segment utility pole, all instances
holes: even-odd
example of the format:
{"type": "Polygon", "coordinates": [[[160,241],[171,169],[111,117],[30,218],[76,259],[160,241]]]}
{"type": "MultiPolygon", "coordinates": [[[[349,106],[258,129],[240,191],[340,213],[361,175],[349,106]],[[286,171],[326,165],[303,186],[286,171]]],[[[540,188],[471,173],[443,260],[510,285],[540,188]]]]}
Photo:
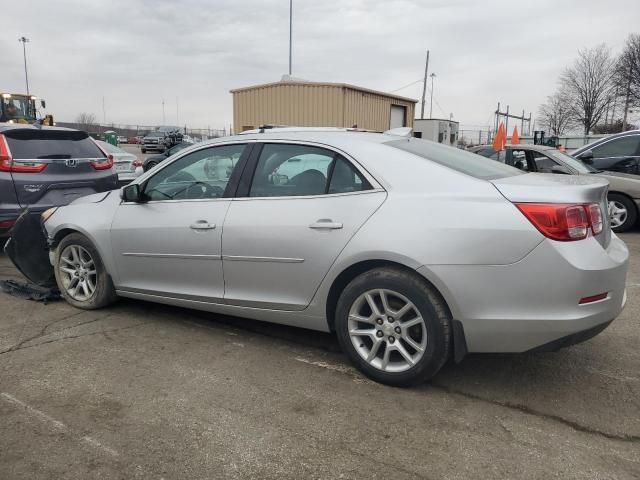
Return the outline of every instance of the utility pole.
{"type": "Polygon", "coordinates": [[[106,125],[106,115],[105,102],[105,98],[103,95],[102,100],[103,118],[103,124],[106,125]]]}
{"type": "Polygon", "coordinates": [[[162,124],[164,127],[165,123],[165,101],[163,97],[162,102],[162,124]]]}
{"type": "Polygon", "coordinates": [[[630,99],[630,87],[632,71],[632,67],[630,65],[626,92],[625,103],[623,120],[622,129],[623,133],[627,128],[627,119],[629,107],[630,99]]]}
{"type": "Polygon", "coordinates": [[[292,16],[293,8],[292,6],[293,0],[290,0],[290,8],[289,37],[289,75],[291,78],[292,72],[292,16]]]}
{"type": "MultiPolygon", "coordinates": [[[[176,126],[180,125],[179,124],[179,100],[177,96],[176,98],[176,126]]],[[[186,133],[186,125],[185,127],[185,135],[186,133]]]]}
{"type": "Polygon", "coordinates": [[[429,117],[431,120],[432,116],[433,99],[434,81],[434,77],[436,77],[436,75],[435,73],[431,73],[430,75],[431,81],[431,89],[430,108],[430,113],[429,117]]]}
{"type": "Polygon", "coordinates": [[[429,55],[430,53],[428,49],[427,52],[425,69],[423,85],[422,100],[421,110],[421,114],[420,119],[424,119],[425,100],[426,92],[428,77],[429,55]]]}
{"type": "Polygon", "coordinates": [[[26,87],[27,95],[30,95],[29,88],[28,75],[27,70],[26,49],[26,43],[30,42],[30,40],[23,36],[17,40],[23,44],[23,51],[24,65],[25,75],[26,87]]]}

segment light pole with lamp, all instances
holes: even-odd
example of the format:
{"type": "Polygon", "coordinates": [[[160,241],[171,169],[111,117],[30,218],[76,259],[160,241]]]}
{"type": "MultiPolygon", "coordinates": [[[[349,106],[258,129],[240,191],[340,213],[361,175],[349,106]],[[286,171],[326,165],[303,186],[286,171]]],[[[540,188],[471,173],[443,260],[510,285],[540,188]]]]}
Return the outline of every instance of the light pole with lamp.
{"type": "Polygon", "coordinates": [[[429,75],[431,79],[431,87],[430,106],[430,113],[429,117],[431,120],[432,116],[433,98],[434,81],[434,77],[436,77],[436,73],[432,73],[429,75]]]}

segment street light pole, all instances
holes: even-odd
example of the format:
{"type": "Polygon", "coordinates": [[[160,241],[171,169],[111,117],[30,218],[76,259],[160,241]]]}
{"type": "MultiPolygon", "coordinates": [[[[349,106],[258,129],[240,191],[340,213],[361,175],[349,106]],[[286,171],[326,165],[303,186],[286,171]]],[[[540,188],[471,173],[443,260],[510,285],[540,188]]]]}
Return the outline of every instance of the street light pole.
{"type": "Polygon", "coordinates": [[[429,75],[431,79],[431,89],[430,108],[430,113],[429,117],[431,120],[432,116],[433,99],[434,81],[434,77],[436,77],[436,73],[432,73],[429,75]]]}
{"type": "Polygon", "coordinates": [[[428,77],[429,54],[429,50],[428,49],[427,52],[425,70],[423,85],[422,99],[421,110],[421,114],[420,119],[424,119],[425,97],[427,85],[428,77]]]}
{"type": "Polygon", "coordinates": [[[26,49],[26,45],[30,40],[23,36],[17,40],[23,44],[23,50],[24,64],[25,76],[27,95],[30,95],[29,88],[28,75],[27,70],[26,49]]]}
{"type": "Polygon", "coordinates": [[[293,0],[290,0],[290,8],[289,41],[289,68],[288,72],[290,77],[292,74],[292,14],[293,8],[292,6],[293,0]]]}

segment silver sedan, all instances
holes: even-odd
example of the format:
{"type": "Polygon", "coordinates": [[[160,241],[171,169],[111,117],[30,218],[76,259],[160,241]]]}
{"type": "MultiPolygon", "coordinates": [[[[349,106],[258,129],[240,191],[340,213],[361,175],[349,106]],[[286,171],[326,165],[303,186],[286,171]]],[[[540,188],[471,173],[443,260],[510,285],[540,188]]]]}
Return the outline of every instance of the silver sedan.
{"type": "Polygon", "coordinates": [[[596,177],[527,173],[497,162],[480,162],[470,153],[419,139],[395,135],[324,129],[280,129],[214,140],[189,147],[117,192],[95,194],[43,214],[55,275],[63,297],[76,308],[103,308],[122,296],[336,333],[343,350],[360,370],[377,381],[393,385],[410,385],[433,377],[449,358],[459,361],[469,352],[515,352],[552,350],[590,338],[604,329],[624,308],[628,249],[610,228],[606,213],[607,181],[596,177]]]}

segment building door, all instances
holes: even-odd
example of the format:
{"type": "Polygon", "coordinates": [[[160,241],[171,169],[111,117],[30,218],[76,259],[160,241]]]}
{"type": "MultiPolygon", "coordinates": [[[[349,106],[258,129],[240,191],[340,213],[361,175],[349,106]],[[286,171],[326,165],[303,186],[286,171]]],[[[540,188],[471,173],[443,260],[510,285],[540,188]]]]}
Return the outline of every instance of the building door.
{"type": "Polygon", "coordinates": [[[404,127],[406,126],[406,107],[402,106],[395,105],[391,105],[390,125],[390,129],[404,127]]]}

